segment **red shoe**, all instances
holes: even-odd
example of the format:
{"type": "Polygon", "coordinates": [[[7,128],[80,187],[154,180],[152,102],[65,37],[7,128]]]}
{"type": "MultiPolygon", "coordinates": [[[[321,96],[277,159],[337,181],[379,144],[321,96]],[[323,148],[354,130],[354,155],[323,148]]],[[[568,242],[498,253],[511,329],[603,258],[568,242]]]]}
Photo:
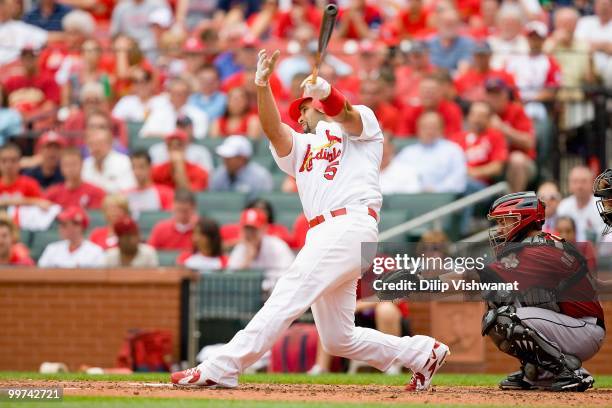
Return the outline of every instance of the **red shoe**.
{"type": "Polygon", "coordinates": [[[436,341],[432,349],[430,356],[421,370],[414,372],[410,382],[406,385],[405,389],[408,391],[426,391],[430,386],[432,379],[435,374],[444,363],[448,355],[450,355],[450,349],[444,344],[436,341]]]}
{"type": "Polygon", "coordinates": [[[171,382],[176,385],[183,386],[195,386],[209,388],[217,388],[218,384],[214,381],[206,378],[202,375],[202,373],[198,367],[196,367],[181,371],[175,372],[171,374],[171,382]]]}

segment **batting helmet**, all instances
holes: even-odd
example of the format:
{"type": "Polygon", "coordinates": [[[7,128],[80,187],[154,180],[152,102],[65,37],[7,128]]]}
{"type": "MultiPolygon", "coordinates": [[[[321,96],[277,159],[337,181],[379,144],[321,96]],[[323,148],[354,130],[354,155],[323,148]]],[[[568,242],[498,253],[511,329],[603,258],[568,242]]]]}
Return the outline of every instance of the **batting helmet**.
{"type": "Polygon", "coordinates": [[[535,229],[540,231],[545,219],[545,206],[543,202],[538,199],[535,192],[532,191],[528,192],[522,192],[505,195],[494,202],[488,214],[488,219],[497,223],[497,224],[489,229],[489,237],[490,243],[495,252],[498,252],[506,242],[521,242],[527,235],[527,233],[535,229]]]}
{"type": "Polygon", "coordinates": [[[604,236],[612,231],[612,169],[606,169],[605,171],[596,177],[593,187],[594,196],[600,198],[596,203],[599,213],[606,226],[603,232],[604,236]]]}

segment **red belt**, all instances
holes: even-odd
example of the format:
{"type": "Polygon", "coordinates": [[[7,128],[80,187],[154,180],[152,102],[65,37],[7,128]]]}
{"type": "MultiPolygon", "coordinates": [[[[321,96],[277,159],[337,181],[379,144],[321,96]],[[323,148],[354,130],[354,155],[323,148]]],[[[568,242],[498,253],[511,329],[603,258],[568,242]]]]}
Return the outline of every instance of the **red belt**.
{"type": "MultiPolygon", "coordinates": [[[[312,228],[326,221],[324,215],[317,215],[317,216],[308,221],[309,227],[312,228]]],[[[348,214],[347,213],[347,209],[344,207],[334,210],[330,210],[331,217],[336,217],[348,214]]],[[[375,210],[368,208],[368,214],[378,221],[378,216],[375,210]]]]}

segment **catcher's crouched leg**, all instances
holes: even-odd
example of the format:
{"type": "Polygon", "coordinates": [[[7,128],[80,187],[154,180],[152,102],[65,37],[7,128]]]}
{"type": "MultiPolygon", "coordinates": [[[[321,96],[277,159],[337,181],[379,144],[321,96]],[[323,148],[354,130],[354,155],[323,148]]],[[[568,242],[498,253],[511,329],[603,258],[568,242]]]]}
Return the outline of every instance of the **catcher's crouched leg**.
{"type": "Polygon", "coordinates": [[[537,388],[538,372],[544,370],[554,375],[550,389],[554,391],[584,391],[592,386],[593,382],[592,377],[585,378],[575,372],[581,368],[582,362],[576,356],[565,354],[555,345],[547,340],[538,332],[525,326],[517,315],[513,306],[503,306],[496,309],[489,309],[483,318],[482,327],[482,334],[489,336],[497,347],[503,352],[519,359],[521,363],[521,371],[513,373],[500,383],[501,389],[530,389],[537,388]]]}

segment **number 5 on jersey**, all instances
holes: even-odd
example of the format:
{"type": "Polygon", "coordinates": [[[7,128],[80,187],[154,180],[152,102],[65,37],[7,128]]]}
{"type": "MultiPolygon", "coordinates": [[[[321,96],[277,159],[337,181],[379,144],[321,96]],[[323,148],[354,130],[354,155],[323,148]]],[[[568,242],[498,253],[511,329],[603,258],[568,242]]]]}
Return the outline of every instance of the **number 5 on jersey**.
{"type": "Polygon", "coordinates": [[[333,180],[336,174],[338,169],[337,166],[339,165],[339,161],[337,160],[332,162],[326,167],[324,174],[324,177],[329,180],[333,180]]]}

